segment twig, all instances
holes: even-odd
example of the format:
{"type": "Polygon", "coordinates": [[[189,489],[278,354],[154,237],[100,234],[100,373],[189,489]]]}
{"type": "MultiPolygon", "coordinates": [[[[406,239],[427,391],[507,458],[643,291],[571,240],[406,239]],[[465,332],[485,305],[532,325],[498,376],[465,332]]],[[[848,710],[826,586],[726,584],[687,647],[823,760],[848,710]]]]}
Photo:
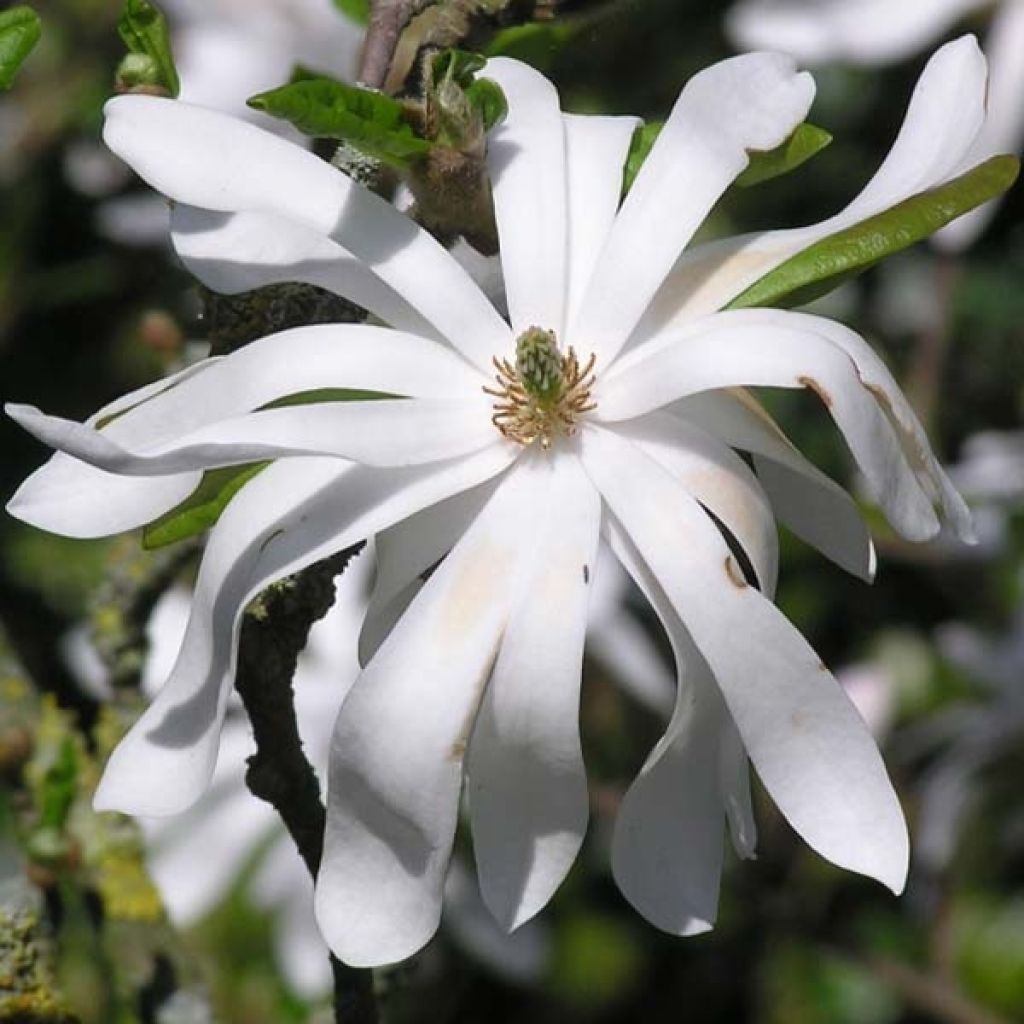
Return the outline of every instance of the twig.
{"type": "Polygon", "coordinates": [[[916,970],[905,964],[877,956],[867,957],[867,965],[877,977],[916,1008],[923,1011],[944,1024],[1010,1024],[1005,1018],[975,1004],[961,992],[942,979],[916,970]]]}
{"type": "MultiPolygon", "coordinates": [[[[304,753],[295,715],[292,682],[299,654],[304,647],[312,624],[326,614],[334,599],[334,580],[363,545],[357,545],[318,563],[265,592],[255,609],[248,611],[241,635],[236,685],[252,725],[257,752],[249,758],[246,782],[253,794],[271,804],[279,814],[312,876],[316,877],[321,861],[326,814],[317,777],[304,753]]],[[[332,956],[336,1020],[342,1024],[378,1024],[372,971],[350,968],[332,956]]]]}
{"type": "Polygon", "coordinates": [[[930,434],[933,427],[951,340],[954,293],[959,282],[960,270],[957,260],[949,255],[939,255],[936,260],[934,275],[934,285],[938,310],[936,321],[920,334],[913,352],[907,374],[907,393],[912,406],[918,417],[930,434]]]}
{"type": "Polygon", "coordinates": [[[369,21],[360,64],[359,81],[372,88],[381,88],[385,82],[400,35],[414,14],[433,3],[435,0],[372,0],[369,21]]]}

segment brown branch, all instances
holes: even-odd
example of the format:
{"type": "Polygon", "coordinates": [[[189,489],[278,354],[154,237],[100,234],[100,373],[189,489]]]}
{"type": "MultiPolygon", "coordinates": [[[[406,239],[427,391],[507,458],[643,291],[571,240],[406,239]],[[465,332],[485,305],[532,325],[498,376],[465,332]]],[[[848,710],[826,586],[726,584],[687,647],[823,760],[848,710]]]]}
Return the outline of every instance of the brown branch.
{"type": "MultiPolygon", "coordinates": [[[[334,601],[334,579],[361,549],[361,544],[322,561],[269,589],[247,613],[241,636],[235,684],[251,721],[257,752],[249,758],[246,782],[253,794],[271,804],[279,814],[312,876],[316,877],[321,861],[326,815],[317,777],[304,753],[295,714],[292,682],[299,655],[306,643],[312,624],[324,616],[334,601]]],[[[332,956],[336,1020],[341,1024],[377,1024],[378,1019],[372,971],[350,968],[332,956]]]]}
{"type": "Polygon", "coordinates": [[[431,5],[436,0],[372,0],[368,27],[361,58],[358,80],[371,88],[380,89],[385,82],[401,34],[415,13],[431,5]]]}

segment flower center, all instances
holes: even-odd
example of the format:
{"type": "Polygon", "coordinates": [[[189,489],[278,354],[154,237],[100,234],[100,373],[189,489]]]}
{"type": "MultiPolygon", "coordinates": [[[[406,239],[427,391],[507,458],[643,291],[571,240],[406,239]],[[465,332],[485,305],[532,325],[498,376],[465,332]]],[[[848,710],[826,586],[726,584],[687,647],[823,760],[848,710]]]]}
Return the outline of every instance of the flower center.
{"type": "Polygon", "coordinates": [[[558,350],[555,333],[532,326],[517,339],[515,363],[494,357],[497,387],[484,387],[484,391],[496,399],[492,421],[503,436],[524,446],[539,442],[542,448],[549,449],[554,439],[560,436],[571,436],[576,432],[578,418],[597,407],[591,400],[596,357],[592,354],[585,365],[581,365],[572,347],[564,355],[558,350]]]}

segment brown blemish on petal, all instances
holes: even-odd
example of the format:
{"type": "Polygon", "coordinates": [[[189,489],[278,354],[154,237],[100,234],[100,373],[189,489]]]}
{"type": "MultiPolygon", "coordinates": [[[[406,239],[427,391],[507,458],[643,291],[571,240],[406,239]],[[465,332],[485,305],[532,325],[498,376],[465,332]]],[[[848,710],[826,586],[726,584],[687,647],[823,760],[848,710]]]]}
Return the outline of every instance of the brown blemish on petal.
{"type": "Polygon", "coordinates": [[[814,378],[806,376],[799,376],[796,381],[802,386],[815,392],[827,408],[831,409],[833,405],[833,399],[829,392],[814,378]]]}
{"type": "Polygon", "coordinates": [[[501,636],[495,640],[494,647],[486,659],[474,687],[474,695],[469,705],[469,709],[455,740],[450,746],[447,756],[448,761],[454,763],[461,763],[465,756],[479,710],[484,690],[493,668],[501,641],[501,636]]]}
{"type": "Polygon", "coordinates": [[[749,585],[734,558],[731,555],[726,557],[724,564],[727,576],[732,584],[739,589],[746,589],[749,585]]]}
{"type": "Polygon", "coordinates": [[[501,585],[507,559],[502,556],[506,553],[492,545],[480,545],[473,558],[467,560],[458,577],[453,580],[445,597],[443,610],[438,623],[438,638],[441,643],[454,642],[466,635],[484,609],[488,608],[488,598],[493,588],[501,585]]]}

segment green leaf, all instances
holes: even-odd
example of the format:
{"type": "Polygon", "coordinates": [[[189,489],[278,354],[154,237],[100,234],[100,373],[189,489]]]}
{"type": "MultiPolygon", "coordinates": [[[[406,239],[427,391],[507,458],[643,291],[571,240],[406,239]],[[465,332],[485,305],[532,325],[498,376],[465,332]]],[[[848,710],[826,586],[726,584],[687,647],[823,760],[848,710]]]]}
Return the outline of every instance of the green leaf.
{"type": "Polygon", "coordinates": [[[431,151],[431,143],[417,136],[408,122],[402,104],[387,95],[320,77],[298,81],[252,97],[247,101],[250,107],[287,121],[306,134],[343,140],[368,155],[399,168],[405,167],[431,151]]]}
{"type": "Polygon", "coordinates": [[[584,23],[580,21],[551,20],[542,22],[530,22],[505,28],[496,32],[485,49],[488,56],[507,56],[524,61],[543,73],[549,70],[565,46],[581,29],[584,23]]]}
{"type": "MultiPolygon", "coordinates": [[[[749,187],[793,171],[830,144],[832,137],[829,133],[811,124],[800,124],[782,145],[772,150],[762,152],[750,151],[750,165],[736,178],[734,185],[741,187],[749,187]]],[[[623,192],[628,192],[664,126],[664,122],[651,122],[638,128],[633,137],[625,168],[623,192]]]]}
{"type": "Polygon", "coordinates": [[[69,812],[77,791],[78,771],[78,757],[73,738],[65,736],[61,741],[52,762],[48,767],[42,782],[42,789],[40,803],[40,824],[47,829],[63,829],[69,812]]]}
{"type": "Polygon", "coordinates": [[[172,96],[177,96],[180,90],[180,83],[173,58],[168,27],[164,16],[161,11],[147,0],[125,0],[118,23],[118,31],[130,53],[143,55],[151,60],[158,75],[158,80],[147,84],[156,84],[166,88],[172,96]]]}
{"type": "Polygon", "coordinates": [[[370,4],[369,0],[333,0],[335,7],[343,14],[356,24],[361,25],[366,25],[369,20],[370,4]]]}
{"type": "MultiPolygon", "coordinates": [[[[143,548],[156,549],[197,535],[213,527],[230,501],[242,487],[269,465],[269,461],[264,461],[206,471],[195,491],[180,504],[146,526],[143,532],[143,548]]],[[[401,397],[385,393],[355,389],[324,388],[311,390],[280,398],[263,407],[267,409],[328,402],[367,401],[401,397]]]]}
{"type": "Polygon", "coordinates": [[[465,94],[471,106],[479,111],[485,128],[488,131],[503,121],[508,114],[508,105],[504,92],[498,84],[492,80],[484,78],[473,81],[465,90],[465,94]]]}
{"type": "Polygon", "coordinates": [[[270,464],[268,461],[237,466],[226,467],[205,472],[197,489],[180,504],[144,527],[142,544],[145,549],[156,549],[199,534],[215,525],[227,504],[242,487],[270,464]]]}
{"type": "Polygon", "coordinates": [[[624,170],[623,187],[623,195],[630,190],[643,164],[664,127],[664,122],[651,122],[640,125],[633,134],[624,170]]]}
{"type": "Polygon", "coordinates": [[[24,5],[20,5],[0,13],[0,89],[9,89],[13,83],[14,77],[40,38],[41,32],[40,19],[34,10],[24,5]]]}
{"type": "Polygon", "coordinates": [[[289,407],[301,405],[332,402],[353,402],[398,399],[404,396],[389,393],[359,389],[333,388],[322,388],[305,391],[280,398],[261,408],[269,409],[289,407]]]}
{"type": "Polygon", "coordinates": [[[831,143],[832,137],[828,132],[809,123],[801,123],[782,145],[772,150],[763,152],[750,152],[750,163],[746,169],[733,183],[740,187],[749,187],[789,173],[799,167],[825,148],[831,143]]]}
{"type": "Polygon", "coordinates": [[[455,81],[463,90],[474,82],[474,74],[486,66],[486,58],[476,53],[455,49],[447,49],[437,54],[433,59],[432,69],[435,82],[447,77],[455,81]]]}
{"type": "Polygon", "coordinates": [[[862,272],[881,260],[926,238],[962,214],[1002,194],[1015,182],[1019,169],[1019,159],[1011,156],[996,156],[941,186],[919,193],[881,213],[814,244],[763,277],[730,303],[729,308],[802,305],[832,290],[845,280],[862,272]]]}

